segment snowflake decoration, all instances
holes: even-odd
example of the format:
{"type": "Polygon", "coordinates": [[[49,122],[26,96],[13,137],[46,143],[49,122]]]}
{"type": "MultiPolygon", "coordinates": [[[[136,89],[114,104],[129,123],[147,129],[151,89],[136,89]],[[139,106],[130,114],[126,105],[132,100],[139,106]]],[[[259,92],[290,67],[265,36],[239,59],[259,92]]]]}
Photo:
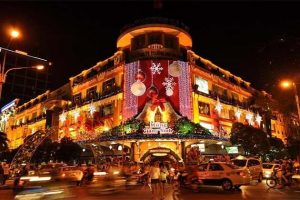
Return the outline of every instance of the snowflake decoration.
{"type": "Polygon", "coordinates": [[[66,120],[66,114],[64,112],[59,116],[59,119],[63,124],[66,120]]]}
{"type": "Polygon", "coordinates": [[[217,98],[217,104],[216,102],[215,111],[216,109],[219,114],[220,114],[223,107],[223,106],[220,102],[219,98],[217,98]]]}
{"type": "Polygon", "coordinates": [[[252,122],[253,116],[253,112],[252,114],[249,110],[248,113],[246,115],[246,119],[247,119],[249,124],[252,125],[253,125],[253,120],[252,122]]]}
{"type": "Polygon", "coordinates": [[[166,87],[164,88],[167,90],[173,90],[175,85],[177,84],[175,83],[173,77],[167,78],[169,77],[165,78],[165,81],[161,84],[166,87]]]}
{"type": "Polygon", "coordinates": [[[93,116],[93,114],[96,110],[95,106],[92,104],[89,106],[89,111],[92,116],[93,116]]]}
{"type": "Polygon", "coordinates": [[[235,113],[235,115],[239,121],[240,118],[242,113],[240,109],[238,108],[235,113]]]}
{"type": "Polygon", "coordinates": [[[158,74],[160,74],[163,69],[164,68],[162,68],[160,63],[156,64],[157,63],[152,63],[150,69],[153,75],[157,73],[158,74]]]}
{"type": "Polygon", "coordinates": [[[256,114],[255,120],[259,126],[260,126],[262,119],[262,118],[257,112],[257,116],[256,114]]]}

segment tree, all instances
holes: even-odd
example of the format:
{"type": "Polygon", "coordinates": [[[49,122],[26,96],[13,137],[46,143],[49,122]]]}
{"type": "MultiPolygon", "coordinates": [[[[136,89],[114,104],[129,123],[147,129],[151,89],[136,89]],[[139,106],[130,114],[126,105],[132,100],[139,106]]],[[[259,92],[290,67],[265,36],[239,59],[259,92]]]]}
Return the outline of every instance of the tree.
{"type": "Polygon", "coordinates": [[[56,160],[57,151],[59,146],[59,143],[55,142],[48,138],[46,138],[39,146],[33,155],[31,160],[33,163],[37,163],[48,162],[51,160],[56,160]]]}
{"type": "Polygon", "coordinates": [[[230,140],[233,144],[237,145],[241,145],[246,153],[246,154],[251,155],[263,155],[269,151],[270,147],[270,146],[267,135],[263,130],[255,128],[251,126],[242,124],[243,123],[234,123],[231,130],[231,135],[230,140]]]}
{"type": "Polygon", "coordinates": [[[270,150],[268,154],[269,158],[269,159],[273,160],[274,159],[282,159],[286,157],[287,155],[287,149],[286,149],[284,144],[282,140],[278,138],[274,137],[269,137],[271,138],[268,138],[270,146],[270,150]]]}
{"type": "Polygon", "coordinates": [[[292,135],[287,138],[287,148],[290,155],[293,159],[297,159],[299,162],[300,158],[300,141],[299,137],[295,136],[296,135],[292,135]]]}

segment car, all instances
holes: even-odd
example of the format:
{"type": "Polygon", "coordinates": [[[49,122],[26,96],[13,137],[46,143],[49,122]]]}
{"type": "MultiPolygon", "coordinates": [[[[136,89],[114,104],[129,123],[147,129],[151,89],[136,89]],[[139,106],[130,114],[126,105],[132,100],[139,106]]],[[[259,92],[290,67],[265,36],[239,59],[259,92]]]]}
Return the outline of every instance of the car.
{"type": "Polygon", "coordinates": [[[43,176],[47,175],[51,176],[52,180],[69,181],[80,181],[82,178],[83,174],[82,170],[77,167],[73,166],[68,166],[64,164],[49,164],[42,167],[39,172],[39,175],[43,176]]]}
{"type": "Polygon", "coordinates": [[[280,165],[279,164],[271,163],[264,163],[262,164],[263,172],[263,178],[268,178],[272,177],[273,174],[276,169],[277,171],[280,167],[280,165]]]}
{"type": "Polygon", "coordinates": [[[198,178],[199,184],[208,185],[222,186],[223,190],[229,191],[230,190],[234,188],[238,189],[243,185],[249,185],[251,180],[251,177],[249,171],[247,170],[242,169],[230,163],[216,162],[212,162],[214,163],[208,163],[200,164],[197,168],[195,172],[196,177],[198,178]]]}
{"type": "Polygon", "coordinates": [[[45,165],[44,165],[39,169],[38,174],[41,175],[47,175],[56,176],[59,172],[59,168],[66,166],[67,166],[66,164],[62,163],[50,163],[45,165]]]}
{"type": "Polygon", "coordinates": [[[254,158],[238,157],[234,159],[232,159],[232,164],[233,164],[241,168],[246,170],[247,169],[249,170],[252,180],[256,180],[259,182],[261,182],[263,178],[263,170],[261,162],[258,159],[254,158]]]}

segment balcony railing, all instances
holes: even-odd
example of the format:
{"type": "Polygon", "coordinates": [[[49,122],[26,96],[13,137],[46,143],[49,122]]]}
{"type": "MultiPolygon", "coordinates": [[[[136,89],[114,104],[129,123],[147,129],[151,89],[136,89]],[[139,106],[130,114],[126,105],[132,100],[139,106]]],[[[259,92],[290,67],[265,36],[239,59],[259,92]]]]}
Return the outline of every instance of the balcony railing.
{"type": "Polygon", "coordinates": [[[204,93],[197,90],[195,86],[194,91],[197,94],[211,98],[215,100],[217,100],[218,97],[220,101],[220,102],[226,104],[240,107],[245,109],[249,108],[249,103],[247,102],[242,102],[233,98],[231,98],[225,95],[220,95],[217,93],[213,91],[209,91],[209,94],[204,93]]]}
{"type": "Polygon", "coordinates": [[[25,122],[18,125],[13,125],[12,124],[11,129],[13,129],[24,126],[33,124],[42,120],[46,119],[46,115],[41,115],[39,116],[38,116],[32,119],[28,120],[25,122]]]}
{"type": "Polygon", "coordinates": [[[72,87],[79,85],[90,80],[96,76],[97,75],[106,71],[111,70],[119,66],[120,65],[114,65],[114,61],[112,60],[110,61],[109,61],[104,65],[102,66],[98,69],[92,69],[86,76],[80,75],[76,77],[75,78],[73,82],[72,87]]]}
{"type": "Polygon", "coordinates": [[[143,59],[148,58],[146,59],[152,58],[159,59],[157,58],[166,59],[183,59],[183,55],[179,50],[169,49],[168,48],[156,49],[142,48],[144,49],[138,49],[133,51],[129,53],[129,61],[131,61],[139,59],[143,59]]]}
{"type": "Polygon", "coordinates": [[[91,103],[93,100],[93,102],[101,100],[112,96],[122,92],[122,91],[121,87],[115,86],[110,90],[100,93],[95,93],[95,95],[88,97],[84,99],[82,99],[75,101],[72,102],[71,105],[67,105],[69,106],[65,108],[66,112],[67,110],[71,110],[73,109],[77,106],[82,106],[91,103]]]}
{"type": "Polygon", "coordinates": [[[212,139],[224,141],[228,141],[227,140],[226,138],[221,138],[217,136],[212,135],[198,134],[192,134],[194,133],[188,134],[180,134],[176,133],[172,134],[152,134],[134,133],[125,135],[120,133],[120,134],[112,136],[105,135],[105,134],[100,136],[94,140],[96,140],[101,142],[103,141],[107,141],[126,140],[147,139],[212,139]]]}

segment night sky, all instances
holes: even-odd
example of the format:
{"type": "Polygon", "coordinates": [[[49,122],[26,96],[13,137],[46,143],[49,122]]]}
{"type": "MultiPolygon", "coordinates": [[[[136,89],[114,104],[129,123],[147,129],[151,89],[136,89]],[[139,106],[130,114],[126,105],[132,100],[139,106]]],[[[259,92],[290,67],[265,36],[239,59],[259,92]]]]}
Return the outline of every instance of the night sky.
{"type": "Polygon", "coordinates": [[[137,19],[155,16],[160,16],[179,20],[185,23],[190,29],[190,33],[193,39],[193,50],[199,55],[212,61],[216,64],[249,82],[257,89],[270,91],[276,96],[286,95],[276,86],[277,80],[287,77],[300,78],[300,26],[299,3],[259,2],[240,3],[236,2],[222,2],[164,1],[161,10],[154,9],[152,1],[145,2],[123,1],[119,2],[114,1],[110,2],[63,2],[41,2],[0,2],[0,46],[5,46],[9,40],[4,31],[10,26],[18,27],[22,32],[22,38],[12,44],[12,48],[23,50],[33,55],[48,59],[53,62],[52,70],[53,80],[52,90],[67,82],[69,77],[75,75],[114,54],[116,50],[116,41],[122,27],[137,19]]]}

